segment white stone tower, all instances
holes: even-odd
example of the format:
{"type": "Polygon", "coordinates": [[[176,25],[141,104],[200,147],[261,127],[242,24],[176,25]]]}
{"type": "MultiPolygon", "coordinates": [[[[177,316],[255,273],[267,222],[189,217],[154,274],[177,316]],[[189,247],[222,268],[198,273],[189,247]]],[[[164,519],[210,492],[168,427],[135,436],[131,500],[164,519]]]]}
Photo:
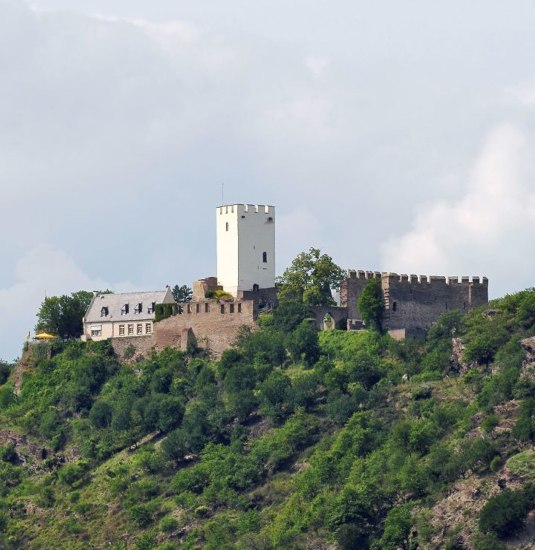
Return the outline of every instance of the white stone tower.
{"type": "Polygon", "coordinates": [[[236,297],[239,291],[245,291],[275,287],[275,206],[236,204],[217,207],[216,216],[217,240],[217,274],[218,284],[222,286],[224,290],[236,297]]]}

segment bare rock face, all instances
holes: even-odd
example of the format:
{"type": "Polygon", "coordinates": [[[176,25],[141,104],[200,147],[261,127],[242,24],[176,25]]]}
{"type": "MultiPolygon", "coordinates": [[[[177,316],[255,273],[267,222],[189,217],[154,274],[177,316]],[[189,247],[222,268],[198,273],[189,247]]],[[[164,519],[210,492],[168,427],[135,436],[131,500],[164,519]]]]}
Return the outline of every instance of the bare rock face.
{"type": "Polygon", "coordinates": [[[469,365],[465,363],[463,359],[463,355],[465,348],[464,344],[460,338],[454,337],[452,340],[452,354],[450,357],[450,370],[456,372],[463,374],[469,369],[469,365]]]}

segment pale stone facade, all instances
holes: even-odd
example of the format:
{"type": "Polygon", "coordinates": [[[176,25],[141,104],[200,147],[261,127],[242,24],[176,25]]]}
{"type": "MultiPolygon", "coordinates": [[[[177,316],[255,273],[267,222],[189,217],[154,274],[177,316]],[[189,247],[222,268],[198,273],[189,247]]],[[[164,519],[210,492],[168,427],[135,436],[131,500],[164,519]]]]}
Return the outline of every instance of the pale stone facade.
{"type": "Polygon", "coordinates": [[[132,338],[152,335],[154,329],[155,305],[165,303],[174,303],[172,292],[168,287],[165,291],[131,293],[111,294],[99,294],[95,295],[89,307],[83,320],[84,331],[81,340],[104,340],[112,338],[132,338]]]}

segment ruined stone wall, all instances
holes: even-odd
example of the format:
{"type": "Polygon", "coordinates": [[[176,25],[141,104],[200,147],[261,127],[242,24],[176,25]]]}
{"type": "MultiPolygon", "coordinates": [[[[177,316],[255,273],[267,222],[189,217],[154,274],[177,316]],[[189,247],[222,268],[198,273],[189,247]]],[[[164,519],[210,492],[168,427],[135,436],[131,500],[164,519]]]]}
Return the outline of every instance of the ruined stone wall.
{"type": "Polygon", "coordinates": [[[183,312],[160,321],[154,324],[153,343],[158,350],[168,346],[182,349],[186,348],[184,340],[190,328],[189,338],[194,340],[198,348],[210,350],[217,356],[234,343],[241,326],[255,326],[256,312],[256,304],[252,301],[224,301],[207,300],[184,304],[183,312]]]}
{"type": "Polygon", "coordinates": [[[334,321],[335,327],[345,330],[347,325],[348,311],[346,307],[328,306],[313,306],[312,309],[315,316],[315,326],[318,330],[322,330],[324,327],[324,319],[327,314],[331,316],[334,321]]]}
{"type": "Polygon", "coordinates": [[[349,320],[362,320],[358,308],[358,298],[369,279],[380,278],[385,302],[384,328],[399,335],[403,329],[407,336],[416,337],[421,336],[436,320],[444,311],[458,310],[464,313],[475,307],[485,304],[488,300],[488,278],[471,277],[449,277],[405,275],[358,270],[351,270],[341,286],[340,293],[341,306],[347,307],[349,320]]]}
{"type": "Polygon", "coordinates": [[[488,300],[488,282],[486,278],[451,277],[404,275],[385,273],[382,277],[382,283],[385,305],[385,328],[390,330],[405,329],[408,336],[417,336],[429,328],[436,320],[440,314],[452,310],[458,310],[464,313],[475,307],[485,304],[488,300]]]}
{"type": "Polygon", "coordinates": [[[245,300],[252,300],[256,302],[261,308],[266,307],[272,308],[278,306],[278,290],[275,286],[271,288],[261,288],[255,291],[251,290],[247,291],[243,291],[239,290],[237,295],[238,299],[245,300]]]}
{"type": "Polygon", "coordinates": [[[126,361],[136,360],[138,358],[143,358],[149,356],[154,346],[153,336],[147,335],[146,336],[126,337],[120,337],[110,339],[112,346],[119,360],[126,361]],[[125,358],[125,352],[133,349],[133,355],[130,356],[129,352],[125,358]]]}

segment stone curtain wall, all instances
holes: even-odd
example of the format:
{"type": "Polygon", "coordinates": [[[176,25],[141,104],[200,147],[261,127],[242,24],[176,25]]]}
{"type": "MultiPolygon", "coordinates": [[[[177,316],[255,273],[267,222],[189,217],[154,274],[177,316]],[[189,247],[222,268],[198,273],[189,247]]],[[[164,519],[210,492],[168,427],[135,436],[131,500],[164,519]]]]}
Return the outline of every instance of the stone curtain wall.
{"type": "Polygon", "coordinates": [[[340,305],[347,308],[348,319],[362,319],[358,310],[358,298],[369,279],[376,278],[381,279],[385,305],[384,325],[385,329],[395,331],[399,335],[404,328],[406,336],[421,336],[436,320],[444,311],[458,310],[464,313],[488,302],[488,278],[471,277],[432,277],[357,270],[351,270],[341,286],[340,293],[340,305]]]}
{"type": "Polygon", "coordinates": [[[430,327],[442,313],[452,310],[458,310],[464,313],[488,302],[488,279],[476,277],[471,278],[464,277],[460,280],[456,277],[434,277],[398,275],[389,273],[383,275],[382,280],[383,291],[385,300],[385,328],[391,330],[406,329],[406,336],[418,336],[430,327]]]}
{"type": "Polygon", "coordinates": [[[196,345],[202,349],[208,349],[217,356],[233,344],[241,327],[246,326],[255,327],[256,309],[253,301],[205,301],[201,302],[192,302],[185,305],[183,313],[165,319],[154,324],[153,342],[156,348],[173,347],[184,350],[184,344],[183,340],[189,328],[191,330],[190,339],[194,338],[196,345]]]}

